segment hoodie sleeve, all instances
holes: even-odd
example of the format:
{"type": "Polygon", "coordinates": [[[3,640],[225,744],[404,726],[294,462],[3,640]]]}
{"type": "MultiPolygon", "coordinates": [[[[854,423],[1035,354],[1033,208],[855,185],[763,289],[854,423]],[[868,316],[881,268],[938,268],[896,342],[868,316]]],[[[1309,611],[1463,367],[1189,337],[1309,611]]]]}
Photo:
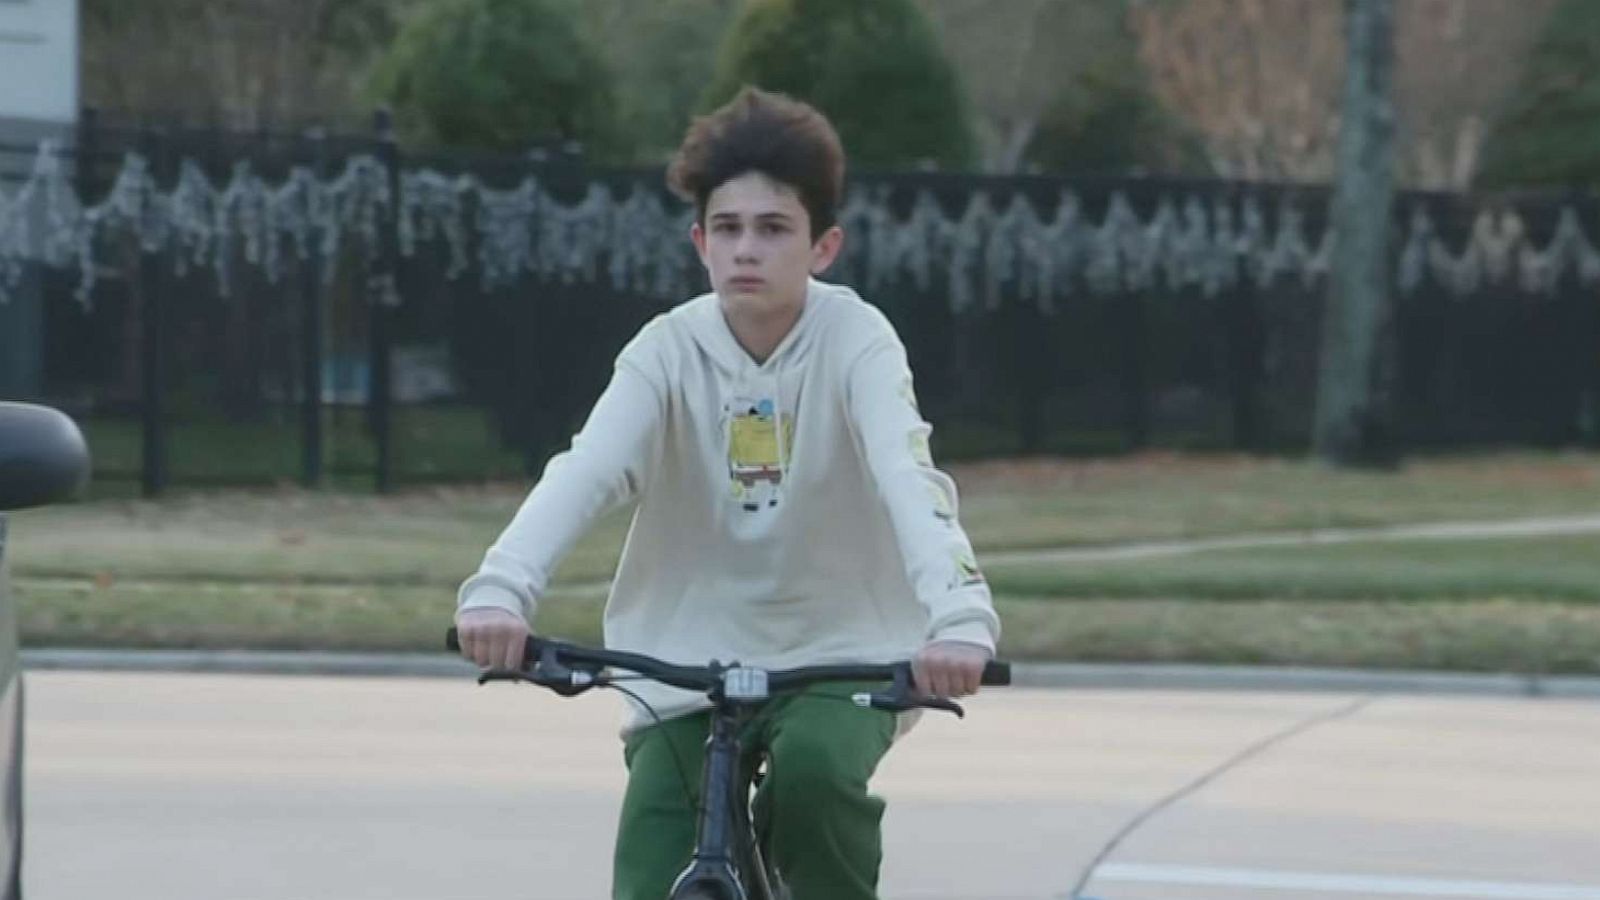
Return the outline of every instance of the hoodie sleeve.
{"type": "Polygon", "coordinates": [[[498,607],[518,614],[530,623],[555,567],[597,517],[637,496],[647,478],[663,414],[661,395],[643,367],[626,351],[619,358],[611,380],[568,450],[552,457],[543,474],[506,529],[490,547],[478,571],[462,584],[458,593],[458,608],[498,607]]]}
{"type": "Polygon", "coordinates": [[[912,587],[929,614],[928,639],[962,641],[994,650],[1001,629],[990,592],[976,563],[969,539],[957,521],[957,490],[951,477],[934,467],[929,448],[930,425],[920,416],[912,386],[912,377],[902,344],[892,333],[878,337],[854,360],[847,374],[848,411],[878,493],[889,514],[912,587]]]}

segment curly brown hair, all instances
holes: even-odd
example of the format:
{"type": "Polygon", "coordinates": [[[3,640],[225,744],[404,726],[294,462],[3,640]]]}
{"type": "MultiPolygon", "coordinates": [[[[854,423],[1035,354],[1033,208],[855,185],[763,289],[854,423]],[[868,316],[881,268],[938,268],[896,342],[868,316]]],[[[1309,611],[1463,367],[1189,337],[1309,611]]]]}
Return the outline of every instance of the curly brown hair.
{"type": "Polygon", "coordinates": [[[830,121],[814,107],[790,97],[746,86],[727,104],[693,121],[668,169],[667,182],[675,194],[695,204],[697,220],[703,225],[707,198],[725,182],[751,172],[757,172],[794,189],[809,215],[812,241],[836,223],[836,211],[843,188],[845,157],[839,137],[830,121]]]}

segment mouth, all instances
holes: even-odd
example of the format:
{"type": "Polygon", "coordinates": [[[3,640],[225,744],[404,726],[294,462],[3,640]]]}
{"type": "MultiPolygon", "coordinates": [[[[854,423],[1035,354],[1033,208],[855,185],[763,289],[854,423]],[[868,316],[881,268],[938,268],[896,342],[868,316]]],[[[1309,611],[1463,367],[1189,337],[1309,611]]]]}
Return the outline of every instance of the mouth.
{"type": "Polygon", "coordinates": [[[728,280],[729,287],[735,290],[742,291],[749,291],[760,290],[766,286],[766,280],[762,278],[754,276],[736,276],[728,280]]]}

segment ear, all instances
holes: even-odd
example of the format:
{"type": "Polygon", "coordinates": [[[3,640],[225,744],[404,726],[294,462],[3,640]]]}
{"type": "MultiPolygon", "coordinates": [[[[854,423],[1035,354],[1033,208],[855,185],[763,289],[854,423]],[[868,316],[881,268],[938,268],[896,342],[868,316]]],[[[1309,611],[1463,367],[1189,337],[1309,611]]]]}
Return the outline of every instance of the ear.
{"type": "Polygon", "coordinates": [[[702,264],[709,272],[710,266],[707,254],[706,241],[706,234],[702,225],[697,221],[691,225],[690,237],[702,264]]]}
{"type": "Polygon", "coordinates": [[[812,250],[811,274],[818,275],[824,272],[833,262],[842,248],[844,238],[844,234],[840,226],[836,225],[831,227],[826,231],[814,242],[812,250]]]}

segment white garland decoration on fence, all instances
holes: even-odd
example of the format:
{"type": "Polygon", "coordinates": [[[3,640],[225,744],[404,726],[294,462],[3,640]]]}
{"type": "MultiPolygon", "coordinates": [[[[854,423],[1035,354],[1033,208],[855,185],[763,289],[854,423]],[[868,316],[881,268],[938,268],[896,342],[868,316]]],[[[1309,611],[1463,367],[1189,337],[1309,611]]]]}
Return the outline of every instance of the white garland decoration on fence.
{"type": "MultiPolygon", "coordinates": [[[[1333,245],[1330,229],[1314,242],[1307,236],[1303,212],[1286,202],[1270,225],[1261,201],[1162,197],[1149,219],[1142,219],[1124,193],[1114,192],[1098,225],[1072,190],[1063,189],[1048,217],[1019,195],[997,210],[986,191],[974,191],[958,215],[951,216],[926,189],[917,193],[905,217],[894,214],[886,185],[850,191],[838,217],[850,236],[835,273],[873,293],[904,287],[946,294],[952,312],[995,308],[1010,296],[1049,313],[1074,293],[1194,289],[1209,297],[1233,289],[1246,278],[1259,288],[1289,277],[1308,290],[1327,274],[1333,245]]],[[[28,263],[78,268],[78,301],[88,304],[104,249],[119,236],[149,253],[168,252],[177,271],[208,267],[225,297],[240,263],[256,267],[274,284],[285,275],[287,259],[334,258],[347,234],[356,236],[369,253],[380,248],[380,224],[395,207],[387,171],[375,156],[351,156],[340,173],[324,181],[302,166],[274,186],[241,162],[219,189],[193,161],[183,161],[175,187],[163,192],[143,157],[129,153],[105,198],[91,206],[78,197],[56,146],[42,143],[30,175],[14,193],[0,187],[0,304],[14,292],[28,263]]],[[[612,287],[676,300],[688,294],[698,263],[686,238],[692,212],[638,183],[622,197],[595,181],[576,205],[557,202],[532,175],[511,189],[493,189],[474,176],[415,170],[400,174],[397,226],[401,254],[412,257],[425,244],[443,241],[452,279],[475,272],[485,289],[505,288],[524,275],[569,282],[607,279],[612,287]]],[[[1571,207],[1562,208],[1553,235],[1543,248],[1535,247],[1516,211],[1479,212],[1466,244],[1456,253],[1442,240],[1426,210],[1415,206],[1398,256],[1395,285],[1409,293],[1431,278],[1458,295],[1507,283],[1527,292],[1549,292],[1570,272],[1586,287],[1600,281],[1600,256],[1571,207]]]]}

